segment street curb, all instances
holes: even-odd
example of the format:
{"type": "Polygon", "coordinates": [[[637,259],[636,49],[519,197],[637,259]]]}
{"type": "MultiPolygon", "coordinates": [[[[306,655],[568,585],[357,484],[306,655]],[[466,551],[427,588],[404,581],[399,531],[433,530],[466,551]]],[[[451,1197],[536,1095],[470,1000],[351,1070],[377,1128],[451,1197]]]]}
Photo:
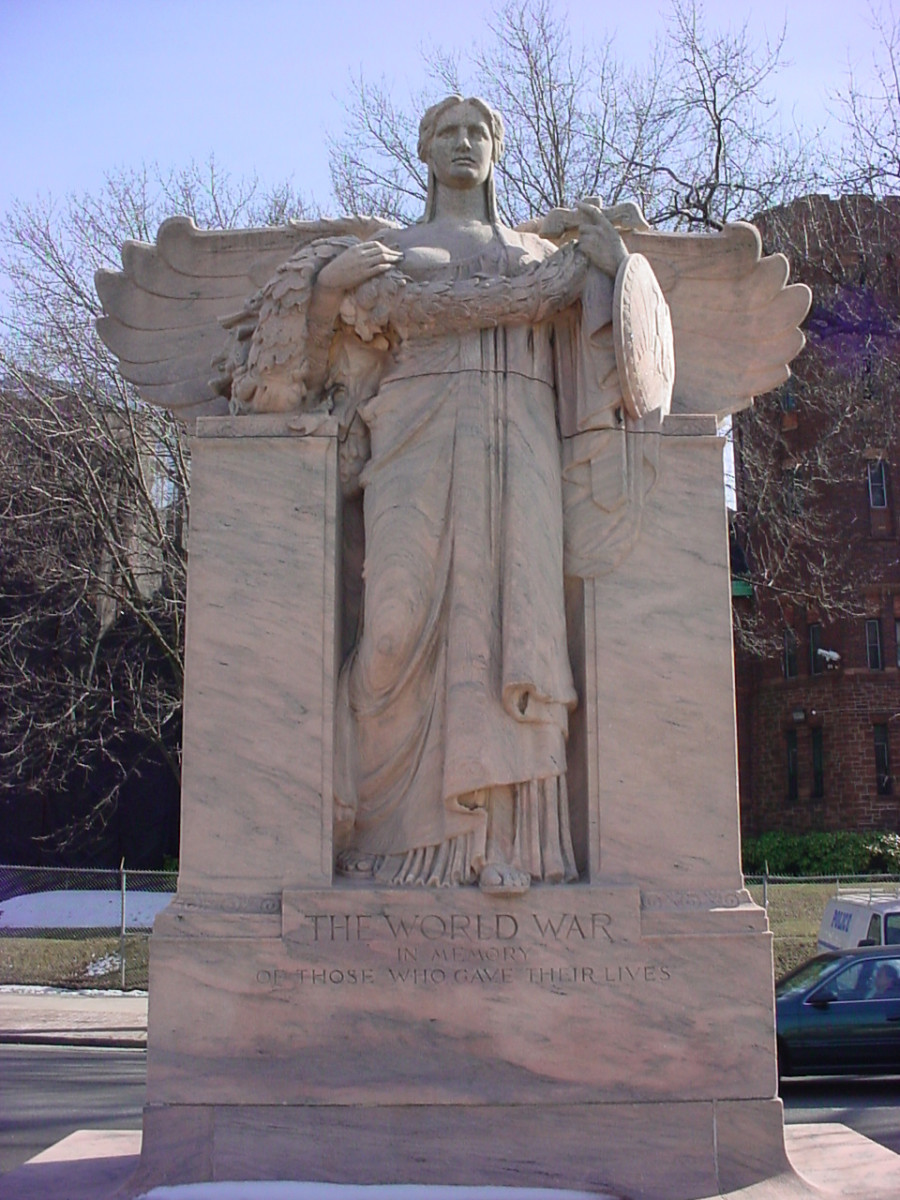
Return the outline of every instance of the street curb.
{"type": "Polygon", "coordinates": [[[92,1048],[147,1049],[147,1037],[117,1037],[113,1035],[87,1035],[83,1036],[42,1033],[6,1031],[0,1034],[0,1045],[51,1045],[73,1047],[83,1046],[92,1048]]]}

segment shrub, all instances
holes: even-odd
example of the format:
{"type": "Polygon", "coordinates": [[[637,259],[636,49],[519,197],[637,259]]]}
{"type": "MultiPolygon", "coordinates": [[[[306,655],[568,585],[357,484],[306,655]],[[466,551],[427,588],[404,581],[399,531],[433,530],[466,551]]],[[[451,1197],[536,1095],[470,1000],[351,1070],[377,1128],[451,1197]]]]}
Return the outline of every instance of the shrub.
{"type": "Polygon", "coordinates": [[[845,831],[796,834],[773,830],[756,838],[745,838],[743,844],[743,871],[748,874],[763,874],[767,865],[769,874],[790,876],[847,875],[900,872],[900,834],[888,832],[864,833],[845,831]]]}

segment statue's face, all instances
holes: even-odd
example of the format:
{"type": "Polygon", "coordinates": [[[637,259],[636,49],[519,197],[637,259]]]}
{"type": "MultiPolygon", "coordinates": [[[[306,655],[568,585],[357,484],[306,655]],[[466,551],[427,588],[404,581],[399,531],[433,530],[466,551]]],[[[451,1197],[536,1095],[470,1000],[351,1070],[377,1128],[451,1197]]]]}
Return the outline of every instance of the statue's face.
{"type": "Polygon", "coordinates": [[[461,103],[450,108],[443,113],[436,127],[430,150],[430,161],[438,182],[449,187],[463,189],[483,185],[488,178],[492,160],[492,136],[484,117],[476,107],[467,103],[461,103]]]}

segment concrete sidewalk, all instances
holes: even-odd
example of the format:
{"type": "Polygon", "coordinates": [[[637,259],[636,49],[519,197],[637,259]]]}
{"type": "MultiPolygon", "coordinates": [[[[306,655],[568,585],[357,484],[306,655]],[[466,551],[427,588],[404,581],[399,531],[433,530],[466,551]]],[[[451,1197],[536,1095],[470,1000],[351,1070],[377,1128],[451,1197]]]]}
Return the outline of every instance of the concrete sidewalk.
{"type": "Polygon", "coordinates": [[[0,1044],[20,1044],[77,1045],[122,1048],[145,1047],[147,1039],[147,1022],[148,1000],[146,993],[128,993],[54,990],[49,989],[1,988],[0,993],[0,1044]]]}

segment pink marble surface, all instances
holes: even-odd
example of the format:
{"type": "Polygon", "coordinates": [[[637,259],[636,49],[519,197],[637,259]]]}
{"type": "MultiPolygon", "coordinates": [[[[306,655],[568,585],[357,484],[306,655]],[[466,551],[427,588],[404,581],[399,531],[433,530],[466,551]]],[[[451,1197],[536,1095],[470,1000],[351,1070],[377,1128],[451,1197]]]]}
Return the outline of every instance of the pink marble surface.
{"type": "Polygon", "coordinates": [[[179,885],[182,891],[275,892],[292,884],[331,881],[331,830],[332,714],[335,665],[337,473],[335,429],[327,425],[313,437],[292,432],[300,417],[255,417],[239,429],[226,418],[206,418],[193,442],[191,524],[189,542],[181,865],[179,885]]]}
{"type": "Polygon", "coordinates": [[[666,422],[660,437],[658,481],[645,499],[640,536],[629,558],[613,573],[584,583],[584,641],[588,803],[591,813],[591,877],[597,882],[631,882],[650,890],[732,889],[741,887],[729,571],[721,458],[724,442],[707,429],[685,435],[681,419],[666,422]]]}
{"type": "Polygon", "coordinates": [[[284,894],[283,937],[241,937],[241,918],[233,918],[232,937],[191,936],[187,920],[180,936],[155,934],[152,948],[148,1096],[150,1103],[471,1104],[770,1098],[776,1093],[769,934],[748,932],[741,907],[720,912],[716,934],[689,936],[690,920],[679,935],[643,934],[639,892],[634,888],[535,887],[527,896],[505,901],[485,899],[476,889],[397,889],[348,886],[284,894]]]}

